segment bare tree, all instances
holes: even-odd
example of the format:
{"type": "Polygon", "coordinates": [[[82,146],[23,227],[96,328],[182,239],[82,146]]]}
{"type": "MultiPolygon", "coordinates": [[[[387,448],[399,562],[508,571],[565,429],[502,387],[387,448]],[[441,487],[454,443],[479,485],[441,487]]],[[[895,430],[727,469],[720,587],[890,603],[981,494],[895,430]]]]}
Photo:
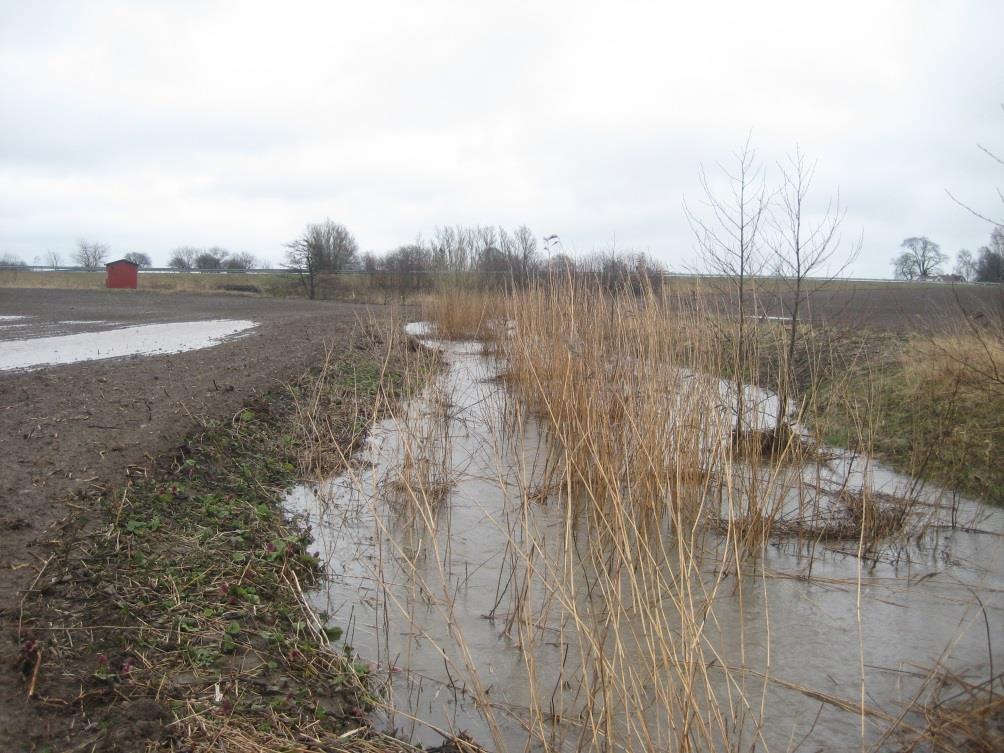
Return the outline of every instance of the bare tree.
{"type": "Polygon", "coordinates": [[[199,270],[204,271],[218,271],[224,268],[224,263],[230,253],[222,247],[215,246],[207,249],[197,254],[194,259],[194,267],[199,270]]]}
{"type": "Polygon", "coordinates": [[[965,280],[970,281],[974,280],[976,275],[976,266],[971,252],[966,249],[961,249],[957,254],[954,268],[954,272],[965,280]]]}
{"type": "Polygon", "coordinates": [[[202,253],[201,249],[190,246],[182,246],[173,250],[169,261],[168,266],[179,271],[187,271],[193,268],[196,256],[202,253]]]}
{"type": "Polygon", "coordinates": [[[361,257],[361,262],[364,273],[373,274],[380,270],[381,260],[378,255],[371,251],[366,251],[361,257]]]}
{"type": "Polygon", "coordinates": [[[61,265],[62,261],[62,256],[58,251],[48,250],[46,252],[46,260],[48,265],[53,269],[55,269],[61,265]]]}
{"type": "MultiPolygon", "coordinates": [[[[946,190],[946,192],[950,198],[960,206],[973,215],[991,224],[996,228],[1000,228],[1004,227],[1004,214],[995,214],[995,212],[983,212],[976,209],[959,199],[950,191],[946,190]]],[[[1004,159],[999,154],[985,146],[977,143],[977,148],[999,165],[1004,166],[1004,159]]],[[[1004,192],[998,186],[996,193],[1002,204],[1004,204],[1004,192]]],[[[1000,106],[1004,111],[1004,103],[1000,106]]],[[[995,211],[999,212],[1002,210],[998,209],[995,211]]]]}
{"type": "Polygon", "coordinates": [[[95,270],[100,268],[103,264],[109,253],[109,247],[107,244],[86,242],[86,240],[79,240],[77,244],[77,249],[73,256],[75,262],[80,266],[88,270],[95,270]]]}
{"type": "Polygon", "coordinates": [[[948,256],[940,251],[940,246],[926,237],[911,237],[904,240],[901,245],[905,251],[893,259],[894,273],[897,278],[910,280],[917,279],[924,280],[941,273],[940,266],[948,260],[948,256]]]}
{"type": "Polygon", "coordinates": [[[222,267],[222,258],[206,251],[197,255],[194,260],[194,268],[201,271],[219,271],[222,267]]]}
{"type": "Polygon", "coordinates": [[[560,251],[549,258],[547,262],[547,270],[550,275],[555,276],[561,276],[567,278],[574,276],[577,270],[577,264],[575,260],[563,251],[560,251]]]}
{"type": "Polygon", "coordinates": [[[358,244],[350,232],[342,225],[328,219],[324,222],[308,225],[303,235],[299,238],[287,244],[287,256],[286,267],[298,273],[309,298],[314,299],[318,291],[318,283],[320,275],[341,272],[351,268],[358,254],[358,244]]]}
{"type": "Polygon", "coordinates": [[[0,268],[15,269],[22,269],[28,266],[21,258],[9,252],[6,252],[0,255],[0,268]]]}
{"type": "Polygon", "coordinates": [[[764,261],[761,251],[761,236],[762,224],[768,210],[769,198],[766,187],[764,167],[757,162],[755,152],[749,140],[735,156],[735,166],[731,169],[719,164],[719,168],[728,185],[723,197],[715,193],[705,172],[702,167],[700,179],[709,216],[704,219],[685,205],[686,214],[697,240],[704,267],[709,271],[724,276],[736,294],[740,319],[746,314],[745,295],[750,278],[763,271],[764,261]]]}
{"type": "Polygon", "coordinates": [[[123,258],[128,261],[132,261],[142,267],[149,267],[153,264],[148,254],[140,252],[131,252],[126,254],[123,258]]]}
{"type": "Polygon", "coordinates": [[[470,268],[470,245],[464,228],[458,227],[442,227],[435,230],[431,244],[435,268],[457,275],[467,272],[470,268]]]}
{"type": "Polygon", "coordinates": [[[247,271],[253,269],[258,265],[258,261],[255,256],[247,252],[239,252],[241,253],[232,254],[226,257],[223,261],[223,268],[227,270],[236,271],[247,271]]]}
{"type": "Polygon", "coordinates": [[[894,278],[905,280],[913,280],[918,277],[914,260],[910,254],[905,252],[896,256],[892,261],[894,278]]]}
{"type": "Polygon", "coordinates": [[[514,232],[514,241],[516,249],[516,261],[518,277],[522,284],[526,284],[537,265],[537,239],[530,229],[525,225],[521,225],[514,232]]]}
{"type": "Polygon", "coordinates": [[[848,248],[842,246],[839,230],[846,213],[841,209],[839,194],[828,201],[822,215],[812,220],[807,212],[806,202],[814,179],[816,165],[807,163],[801,151],[797,150],[778,166],[783,179],[769,221],[773,232],[767,242],[773,253],[776,271],[787,289],[780,299],[786,311],[787,335],[778,382],[778,427],[786,421],[789,401],[794,397],[798,381],[796,371],[796,351],[799,329],[799,317],[810,296],[842,274],[858,255],[861,245],[860,241],[848,248]],[[809,289],[807,282],[810,277],[816,278],[809,289]]]}
{"type": "Polygon", "coordinates": [[[707,270],[722,276],[737,304],[738,322],[734,347],[734,383],[736,406],[736,436],[741,439],[746,432],[745,382],[742,369],[748,364],[750,353],[746,323],[747,307],[746,301],[750,279],[762,271],[764,263],[761,247],[763,223],[768,210],[769,200],[763,167],[757,159],[748,137],[742,148],[735,155],[733,168],[718,164],[719,170],[725,179],[726,187],[720,194],[714,190],[703,167],[700,176],[706,212],[705,218],[700,216],[685,203],[684,208],[697,242],[703,265],[707,270]]]}
{"type": "Polygon", "coordinates": [[[991,235],[990,245],[979,248],[979,255],[974,262],[974,279],[979,282],[1004,282],[1004,227],[995,227],[991,235]]]}
{"type": "MultiPolygon", "coordinates": [[[[989,223],[993,226],[990,245],[981,247],[975,260],[971,256],[968,260],[972,264],[967,266],[972,275],[966,278],[981,282],[1004,282],[1004,214],[999,214],[1002,209],[987,212],[978,210],[960,200],[950,191],[946,191],[950,198],[974,216],[989,223]]],[[[1004,166],[1004,159],[996,152],[978,143],[977,148],[1000,166],[1004,166]]],[[[996,193],[1002,204],[1004,204],[1004,191],[997,187],[996,193]]],[[[957,271],[960,273],[957,262],[957,271]]]]}
{"type": "Polygon", "coordinates": [[[418,291],[430,285],[429,273],[432,269],[432,261],[433,255],[429,248],[424,246],[419,242],[401,246],[386,255],[383,261],[383,268],[389,279],[386,281],[394,283],[403,302],[408,291],[418,291]]]}

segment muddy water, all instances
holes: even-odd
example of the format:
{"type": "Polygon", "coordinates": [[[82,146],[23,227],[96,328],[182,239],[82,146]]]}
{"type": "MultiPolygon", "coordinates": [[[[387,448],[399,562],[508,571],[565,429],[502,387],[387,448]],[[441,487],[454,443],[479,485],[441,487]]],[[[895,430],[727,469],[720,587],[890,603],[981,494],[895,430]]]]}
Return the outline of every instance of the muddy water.
{"type": "MultiPolygon", "coordinates": [[[[0,340],[0,370],[37,368],[42,366],[66,364],[81,361],[140,355],[169,354],[208,347],[253,327],[255,322],[247,320],[209,320],[123,327],[116,329],[59,336],[0,340]]],[[[104,324],[101,322],[65,321],[67,325],[104,324]]],[[[5,317],[5,319],[17,319],[21,317],[5,317]]]]}
{"type": "MultiPolygon", "coordinates": [[[[290,493],[288,507],[309,517],[331,578],[326,590],[314,595],[315,606],[347,630],[346,639],[387,681],[389,706],[382,723],[428,743],[439,743],[441,733],[465,730],[494,750],[571,750],[591,748],[585,722],[597,723],[597,703],[585,689],[595,682],[596,655],[619,649],[606,666],[631,679],[633,693],[623,709],[614,698],[605,707],[609,749],[640,750],[646,738],[654,749],[676,749],[666,700],[679,670],[671,669],[664,651],[652,651],[649,624],[626,611],[613,620],[619,640],[596,639],[595,620],[611,622],[610,614],[596,609],[592,565],[573,556],[590,541],[587,525],[570,520],[560,498],[528,499],[546,476],[549,453],[543,429],[521,411],[497,377],[500,366],[475,343],[430,343],[443,351],[448,368],[435,388],[408,404],[402,417],[377,424],[366,451],[349,472],[316,488],[301,487],[290,493]]],[[[852,543],[817,545],[809,558],[803,545],[781,541],[768,547],[762,557],[763,577],[722,577],[723,541],[708,533],[693,581],[710,602],[698,656],[707,687],[694,696],[723,715],[727,729],[709,737],[763,750],[842,750],[892,746],[882,735],[923,685],[929,669],[937,663],[972,679],[985,678],[1004,644],[1003,515],[957,499],[954,513],[943,510],[938,489],[918,494],[926,531],[867,561],[852,543]]],[[[914,487],[910,480],[862,458],[836,452],[825,466],[806,465],[795,472],[823,486],[867,486],[898,494],[914,487]]],[[[672,604],[666,604],[663,634],[684,635],[672,604]]],[[[677,552],[669,527],[663,530],[668,573],[677,552]]]]}

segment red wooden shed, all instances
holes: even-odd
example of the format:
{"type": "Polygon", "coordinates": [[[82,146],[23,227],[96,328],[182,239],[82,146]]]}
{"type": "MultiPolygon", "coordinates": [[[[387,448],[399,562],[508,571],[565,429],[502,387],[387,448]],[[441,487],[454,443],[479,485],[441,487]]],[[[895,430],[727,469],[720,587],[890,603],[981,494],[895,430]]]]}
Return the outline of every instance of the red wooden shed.
{"type": "Polygon", "coordinates": [[[131,261],[124,259],[120,259],[106,264],[106,288],[113,288],[136,289],[138,284],[138,275],[139,265],[131,261]]]}

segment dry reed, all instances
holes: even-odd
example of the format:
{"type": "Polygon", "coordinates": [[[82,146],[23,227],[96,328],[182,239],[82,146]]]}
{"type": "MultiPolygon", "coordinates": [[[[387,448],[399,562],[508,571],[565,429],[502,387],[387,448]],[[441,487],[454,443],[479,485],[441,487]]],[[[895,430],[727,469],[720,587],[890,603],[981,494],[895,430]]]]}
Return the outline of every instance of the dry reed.
{"type": "MultiPolygon", "coordinates": [[[[791,406],[772,401],[770,391],[753,387],[785,334],[774,323],[747,323],[748,347],[734,349],[735,329],[725,313],[703,311],[645,290],[620,296],[571,280],[568,284],[534,286],[507,296],[444,298],[425,307],[443,337],[483,337],[505,365],[504,384],[519,397],[519,405],[494,405],[490,421],[500,421],[498,444],[515,435],[527,411],[543,420],[550,449],[541,473],[520,477],[508,530],[502,629],[522,650],[530,697],[518,710],[498,704],[485,691],[478,667],[457,624],[435,517],[423,515],[438,574],[405,564],[405,570],[422,603],[441,609],[461,658],[453,670],[470,680],[470,690],[499,751],[512,749],[499,719],[513,717],[540,750],[738,750],[766,746],[764,697],[773,680],[769,665],[753,667],[745,656],[741,627],[737,645],[723,644],[716,610],[723,595],[744,589],[771,537],[797,538],[809,546],[835,539],[857,541],[861,552],[872,552],[910,528],[911,501],[862,489],[842,488],[830,493],[797,472],[806,462],[826,464],[826,451],[800,428],[819,407],[804,384],[790,385],[791,406]],[[553,502],[567,510],[561,532],[544,535],[532,507],[553,502]],[[537,651],[555,641],[569,652],[557,679],[538,665],[537,651]],[[748,360],[737,364],[731,356],[738,351],[748,360]]],[[[427,508],[442,501],[429,495],[418,475],[400,482],[413,501],[427,508]]],[[[816,379],[828,356],[807,347],[803,372],[816,379]]],[[[859,446],[868,447],[871,425],[859,423],[859,446]]],[[[795,370],[779,369],[765,380],[770,385],[795,370]]],[[[436,456],[435,465],[445,472],[446,456],[436,456]]]]}
{"type": "MultiPolygon", "coordinates": [[[[448,429],[456,397],[429,371],[413,378],[424,386],[420,405],[396,412],[402,457],[381,487],[392,498],[392,519],[375,512],[381,549],[378,570],[384,613],[395,612],[440,653],[450,679],[442,690],[467,698],[480,713],[495,750],[704,751],[766,749],[778,741],[766,708],[768,693],[779,687],[860,717],[860,745],[897,719],[866,705],[862,667],[858,701],[787,682],[772,672],[769,647],[772,616],[768,607],[730,623],[730,603],[762,598],[761,557],[772,539],[794,540],[812,559],[826,542],[846,542],[855,556],[874,559],[888,542],[918,534],[915,499],[825,480],[831,452],[804,430],[828,411],[847,409],[858,450],[867,451],[877,428],[874,414],[840,390],[818,390],[821,379],[838,385],[848,354],[828,351],[834,340],[809,333],[801,344],[798,369],[776,358],[785,332],[773,322],[749,322],[741,329],[750,342],[737,349],[738,330],[729,315],[645,289],[620,294],[570,279],[503,295],[453,294],[429,301],[423,308],[443,338],[481,338],[504,365],[503,388],[488,392],[482,408],[505,502],[493,520],[506,538],[494,609],[486,616],[511,641],[524,665],[520,703],[497,698],[457,613],[458,574],[450,569],[450,497],[457,460],[448,429]],[[532,415],[546,433],[544,455],[525,468],[521,429],[532,415]],[[447,628],[440,644],[424,631],[422,619],[433,611],[447,628]],[[771,391],[784,378],[791,404],[780,404],[771,391]],[[768,633],[766,654],[757,652],[748,634],[768,633]],[[563,655],[557,673],[543,658],[555,646],[563,655]],[[391,529],[409,508],[407,537],[391,529]]],[[[861,575],[846,585],[860,589],[861,575]]]]}

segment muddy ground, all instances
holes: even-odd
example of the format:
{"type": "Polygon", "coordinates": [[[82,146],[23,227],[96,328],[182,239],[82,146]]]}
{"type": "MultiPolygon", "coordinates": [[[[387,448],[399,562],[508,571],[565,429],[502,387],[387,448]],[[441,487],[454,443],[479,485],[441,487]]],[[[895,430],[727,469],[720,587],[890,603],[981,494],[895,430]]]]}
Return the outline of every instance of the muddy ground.
{"type": "MultiPolygon", "coordinates": [[[[44,738],[52,717],[38,711],[26,697],[24,682],[14,667],[19,646],[15,640],[22,594],[38,579],[51,552],[50,528],[68,516],[87,514],[103,491],[123,484],[131,474],[142,474],[158,455],[178,445],[206,417],[220,418],[233,415],[249,397],[293,379],[321,358],[324,342],[347,342],[356,322],[384,314],[383,310],[343,304],[277,300],[234,296],[167,295],[129,291],[0,290],[0,316],[36,316],[30,328],[33,337],[106,328],[111,325],[60,325],[65,321],[95,321],[131,324],[228,318],[252,319],[260,324],[247,334],[214,347],[179,354],[97,361],[18,372],[0,372],[0,435],[5,443],[0,480],[0,750],[30,750],[24,740],[44,738]]],[[[1,330],[0,341],[25,336],[23,327],[1,330]]]]}

